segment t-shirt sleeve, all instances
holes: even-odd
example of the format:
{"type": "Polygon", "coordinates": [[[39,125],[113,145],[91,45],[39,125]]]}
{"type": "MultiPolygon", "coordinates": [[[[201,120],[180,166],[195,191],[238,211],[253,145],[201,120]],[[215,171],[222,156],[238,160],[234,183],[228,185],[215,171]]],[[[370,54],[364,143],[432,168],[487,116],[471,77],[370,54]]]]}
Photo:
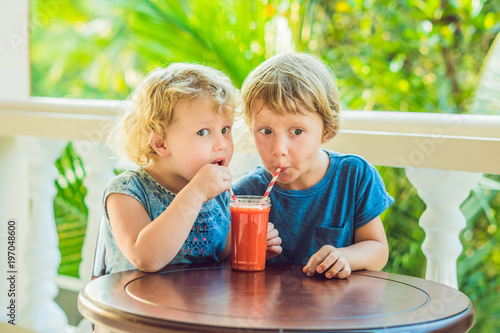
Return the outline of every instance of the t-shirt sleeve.
{"type": "Polygon", "coordinates": [[[390,206],[394,201],[394,200],[385,189],[384,183],[377,169],[364,160],[363,160],[356,166],[358,169],[356,174],[357,178],[355,183],[357,187],[356,190],[354,220],[354,227],[358,228],[366,224],[376,218],[390,206]]]}
{"type": "Polygon", "coordinates": [[[133,177],[124,175],[122,174],[112,179],[108,184],[103,195],[103,199],[104,215],[105,213],[109,220],[106,204],[107,199],[110,194],[117,193],[128,195],[134,198],[138,201],[145,207],[145,203],[140,199],[144,196],[140,196],[140,191],[133,177]]]}

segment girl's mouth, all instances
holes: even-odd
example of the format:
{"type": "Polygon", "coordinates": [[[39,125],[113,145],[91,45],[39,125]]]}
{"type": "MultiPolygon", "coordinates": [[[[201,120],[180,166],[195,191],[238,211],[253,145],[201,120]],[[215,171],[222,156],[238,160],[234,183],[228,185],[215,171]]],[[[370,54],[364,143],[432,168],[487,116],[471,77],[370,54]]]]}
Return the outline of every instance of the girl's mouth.
{"type": "Polygon", "coordinates": [[[213,162],[212,163],[212,164],[216,164],[220,166],[224,165],[224,158],[219,158],[221,159],[218,159],[213,162]]]}

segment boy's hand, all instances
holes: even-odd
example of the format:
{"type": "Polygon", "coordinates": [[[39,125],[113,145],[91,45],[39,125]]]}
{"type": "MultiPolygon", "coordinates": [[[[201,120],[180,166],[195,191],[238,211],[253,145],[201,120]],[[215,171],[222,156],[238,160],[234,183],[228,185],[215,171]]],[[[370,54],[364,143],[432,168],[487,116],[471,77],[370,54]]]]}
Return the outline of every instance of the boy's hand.
{"type": "Polygon", "coordinates": [[[206,202],[207,201],[215,197],[225,191],[230,189],[232,177],[229,168],[224,166],[220,166],[215,164],[206,164],[199,170],[193,178],[190,183],[191,186],[196,186],[197,190],[206,202]]]}
{"type": "Polygon", "coordinates": [[[282,249],[280,245],[282,241],[280,237],[278,235],[279,233],[277,229],[275,229],[273,223],[269,222],[268,225],[267,241],[266,248],[266,260],[274,257],[278,255],[282,252],[282,249]]]}
{"type": "Polygon", "coordinates": [[[347,278],[351,273],[351,269],[347,259],[339,249],[329,245],[325,245],[316,253],[311,257],[303,269],[303,272],[310,276],[314,275],[314,273],[325,273],[325,277],[329,279],[333,277],[341,279],[347,278]]]}

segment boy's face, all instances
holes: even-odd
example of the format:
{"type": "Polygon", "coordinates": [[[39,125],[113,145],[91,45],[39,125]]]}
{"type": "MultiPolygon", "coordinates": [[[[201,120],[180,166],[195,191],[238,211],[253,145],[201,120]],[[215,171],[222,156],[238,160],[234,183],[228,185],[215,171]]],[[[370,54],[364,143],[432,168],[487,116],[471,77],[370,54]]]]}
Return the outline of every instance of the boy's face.
{"type": "Polygon", "coordinates": [[[277,180],[280,187],[289,189],[300,190],[311,187],[322,178],[328,167],[328,162],[325,158],[326,154],[320,154],[320,147],[325,137],[322,118],[318,114],[309,112],[305,115],[286,113],[280,116],[274,114],[265,106],[253,114],[252,123],[252,133],[259,153],[266,170],[273,175],[278,167],[282,169],[277,180]]]}
{"type": "Polygon", "coordinates": [[[174,115],[173,122],[168,126],[165,143],[171,158],[169,167],[178,178],[189,182],[200,169],[207,163],[228,166],[232,157],[234,148],[233,146],[232,131],[233,120],[228,118],[223,117],[214,113],[212,101],[206,98],[201,97],[193,100],[180,100],[174,108],[174,115]]]}

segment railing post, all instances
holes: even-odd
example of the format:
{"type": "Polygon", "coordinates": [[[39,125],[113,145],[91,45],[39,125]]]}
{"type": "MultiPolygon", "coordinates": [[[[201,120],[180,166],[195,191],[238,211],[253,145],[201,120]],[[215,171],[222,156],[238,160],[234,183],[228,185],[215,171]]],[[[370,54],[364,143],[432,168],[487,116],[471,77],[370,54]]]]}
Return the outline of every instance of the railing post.
{"type": "Polygon", "coordinates": [[[27,301],[24,294],[19,295],[20,291],[25,290],[28,276],[24,272],[24,250],[26,243],[26,234],[29,227],[29,200],[28,177],[28,159],[19,142],[16,137],[0,137],[0,173],[1,177],[0,198],[0,236],[1,252],[3,257],[0,261],[1,265],[2,273],[0,280],[0,298],[1,304],[6,306],[13,301],[15,308],[12,315],[10,311],[2,311],[0,321],[10,321],[17,324],[22,320],[22,311],[20,310],[27,301]],[[13,252],[15,257],[11,265],[8,265],[7,258],[7,250],[8,246],[7,229],[9,220],[14,220],[14,235],[13,252]],[[11,281],[7,280],[10,275],[14,275],[15,279],[14,284],[14,294],[8,292],[11,286],[11,281]]]}
{"type": "Polygon", "coordinates": [[[85,283],[89,282],[93,263],[93,258],[96,246],[96,239],[100,220],[102,216],[102,196],[107,183],[113,178],[114,174],[113,170],[114,162],[106,155],[103,144],[90,141],[76,141],[74,144],[75,149],[82,159],[85,166],[86,176],[84,180],[84,184],[87,189],[85,200],[88,210],[88,218],[86,232],[82,250],[82,259],[79,269],[79,274],[81,281],[85,283]]]}
{"type": "Polygon", "coordinates": [[[23,138],[22,149],[30,157],[29,171],[28,169],[31,202],[31,217],[27,232],[25,251],[26,264],[22,275],[28,277],[28,285],[22,296],[28,300],[28,304],[22,309],[23,324],[39,332],[64,332],[67,325],[67,320],[66,316],[59,306],[53,301],[59,290],[54,281],[61,258],[58,246],[58,237],[55,224],[53,202],[56,193],[54,182],[58,174],[54,162],[61,152],[66,142],[61,140],[34,138],[23,138]]]}
{"type": "Polygon", "coordinates": [[[456,262],[463,248],[459,238],[459,233],[466,225],[465,217],[460,210],[460,206],[468,196],[471,190],[478,182],[482,174],[478,173],[420,168],[406,167],[406,173],[409,180],[417,190],[419,197],[426,203],[426,208],[419,221],[420,226],[424,229],[426,236],[421,248],[427,259],[426,279],[442,283],[458,289],[456,262]]]}

